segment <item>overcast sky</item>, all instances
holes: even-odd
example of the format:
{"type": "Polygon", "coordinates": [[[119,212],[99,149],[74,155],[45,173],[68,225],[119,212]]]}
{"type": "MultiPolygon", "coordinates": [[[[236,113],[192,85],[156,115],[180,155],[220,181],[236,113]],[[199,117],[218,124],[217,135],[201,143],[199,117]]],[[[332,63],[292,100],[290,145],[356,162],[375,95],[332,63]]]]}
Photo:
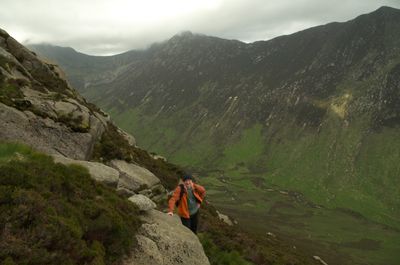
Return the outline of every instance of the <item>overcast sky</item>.
{"type": "Polygon", "coordinates": [[[359,15],[371,12],[383,5],[400,8],[400,0],[241,0],[109,0],[0,0],[0,27],[6,31],[20,42],[25,44],[38,43],[48,43],[61,46],[68,46],[84,53],[96,55],[106,55],[119,53],[133,49],[143,49],[152,43],[165,40],[180,32],[188,30],[194,32],[229,39],[236,39],[246,42],[252,42],[258,40],[267,40],[282,35],[291,33],[314,26],[336,21],[343,22],[354,18],[359,15]]]}

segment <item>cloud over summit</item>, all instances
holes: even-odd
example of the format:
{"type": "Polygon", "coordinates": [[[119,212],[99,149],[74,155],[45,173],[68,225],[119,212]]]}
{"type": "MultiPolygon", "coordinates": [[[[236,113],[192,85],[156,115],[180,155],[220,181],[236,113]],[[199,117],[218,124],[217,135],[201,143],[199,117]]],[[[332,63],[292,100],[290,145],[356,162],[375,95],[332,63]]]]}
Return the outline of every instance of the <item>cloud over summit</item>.
{"type": "Polygon", "coordinates": [[[0,26],[19,41],[25,43],[49,43],[61,46],[70,46],[84,53],[101,55],[118,53],[133,49],[145,48],[152,43],[164,40],[179,32],[186,30],[229,39],[236,39],[247,42],[269,39],[280,35],[292,33],[309,27],[336,21],[346,21],[364,13],[369,13],[384,5],[400,8],[400,1],[394,0],[345,0],[338,4],[334,1],[320,0],[282,0],[278,1],[252,0],[168,0],[153,0],[141,1],[117,0],[113,1],[99,0],[88,0],[84,1],[74,0],[67,1],[53,0],[2,0],[0,11],[0,26]]]}

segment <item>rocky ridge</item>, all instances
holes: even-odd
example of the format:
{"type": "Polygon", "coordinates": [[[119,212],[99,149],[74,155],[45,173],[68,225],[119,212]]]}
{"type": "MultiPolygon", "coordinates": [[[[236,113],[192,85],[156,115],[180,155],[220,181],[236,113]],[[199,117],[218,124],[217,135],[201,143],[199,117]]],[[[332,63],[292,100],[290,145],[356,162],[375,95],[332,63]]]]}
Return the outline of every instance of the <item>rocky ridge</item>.
{"type": "MultiPolygon", "coordinates": [[[[89,161],[93,156],[93,151],[105,132],[110,121],[108,116],[92,105],[87,103],[62,77],[62,72],[57,67],[42,60],[33,53],[18,43],[4,31],[0,29],[0,140],[20,142],[53,156],[55,162],[66,164],[77,164],[87,168],[92,178],[111,186],[135,203],[142,209],[142,227],[137,237],[140,247],[133,250],[131,257],[127,258],[125,264],[136,264],[154,257],[158,264],[178,264],[187,263],[203,265],[209,263],[198,238],[176,220],[154,209],[155,203],[166,200],[166,191],[156,176],[146,169],[136,164],[120,160],[114,160],[108,163],[89,161]],[[147,206],[143,209],[143,200],[148,200],[147,206]],[[191,251],[186,251],[189,246],[191,251]]],[[[135,141],[132,136],[118,129],[119,136],[124,139],[128,145],[135,147],[135,141]]]]}

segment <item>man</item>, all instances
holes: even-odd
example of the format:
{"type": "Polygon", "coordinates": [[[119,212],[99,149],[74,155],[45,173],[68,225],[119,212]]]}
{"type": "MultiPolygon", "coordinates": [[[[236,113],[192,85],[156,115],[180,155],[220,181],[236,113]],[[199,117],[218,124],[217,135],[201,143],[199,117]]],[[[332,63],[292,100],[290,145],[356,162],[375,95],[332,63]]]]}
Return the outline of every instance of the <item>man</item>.
{"type": "Polygon", "coordinates": [[[173,216],[173,212],[176,204],[178,211],[178,215],[180,216],[182,224],[189,228],[197,235],[197,229],[199,210],[201,204],[205,196],[205,188],[200,185],[194,183],[192,175],[184,175],[182,179],[183,183],[177,186],[173,194],[168,203],[169,207],[168,215],[173,216]]]}

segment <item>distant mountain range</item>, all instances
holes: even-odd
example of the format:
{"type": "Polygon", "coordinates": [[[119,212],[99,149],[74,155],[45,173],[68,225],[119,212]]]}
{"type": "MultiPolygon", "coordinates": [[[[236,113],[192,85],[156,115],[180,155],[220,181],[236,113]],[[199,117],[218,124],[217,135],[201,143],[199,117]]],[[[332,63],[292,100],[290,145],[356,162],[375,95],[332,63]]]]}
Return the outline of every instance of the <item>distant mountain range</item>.
{"type": "MultiPolygon", "coordinates": [[[[164,42],[155,44],[146,50],[132,51],[109,57],[87,56],[69,48],[41,45],[29,46],[32,50],[57,63],[64,69],[70,82],[88,99],[108,111],[119,126],[135,135],[139,145],[165,156],[169,159],[217,179],[224,179],[240,186],[243,176],[252,181],[256,179],[262,183],[300,192],[315,203],[329,207],[349,208],[376,222],[400,229],[400,136],[400,10],[384,7],[344,23],[331,23],[267,41],[260,41],[249,44],[186,32],[179,34],[164,42]]],[[[250,189],[258,186],[247,183],[250,189]]],[[[209,184],[219,186],[214,181],[209,184]]]]}

